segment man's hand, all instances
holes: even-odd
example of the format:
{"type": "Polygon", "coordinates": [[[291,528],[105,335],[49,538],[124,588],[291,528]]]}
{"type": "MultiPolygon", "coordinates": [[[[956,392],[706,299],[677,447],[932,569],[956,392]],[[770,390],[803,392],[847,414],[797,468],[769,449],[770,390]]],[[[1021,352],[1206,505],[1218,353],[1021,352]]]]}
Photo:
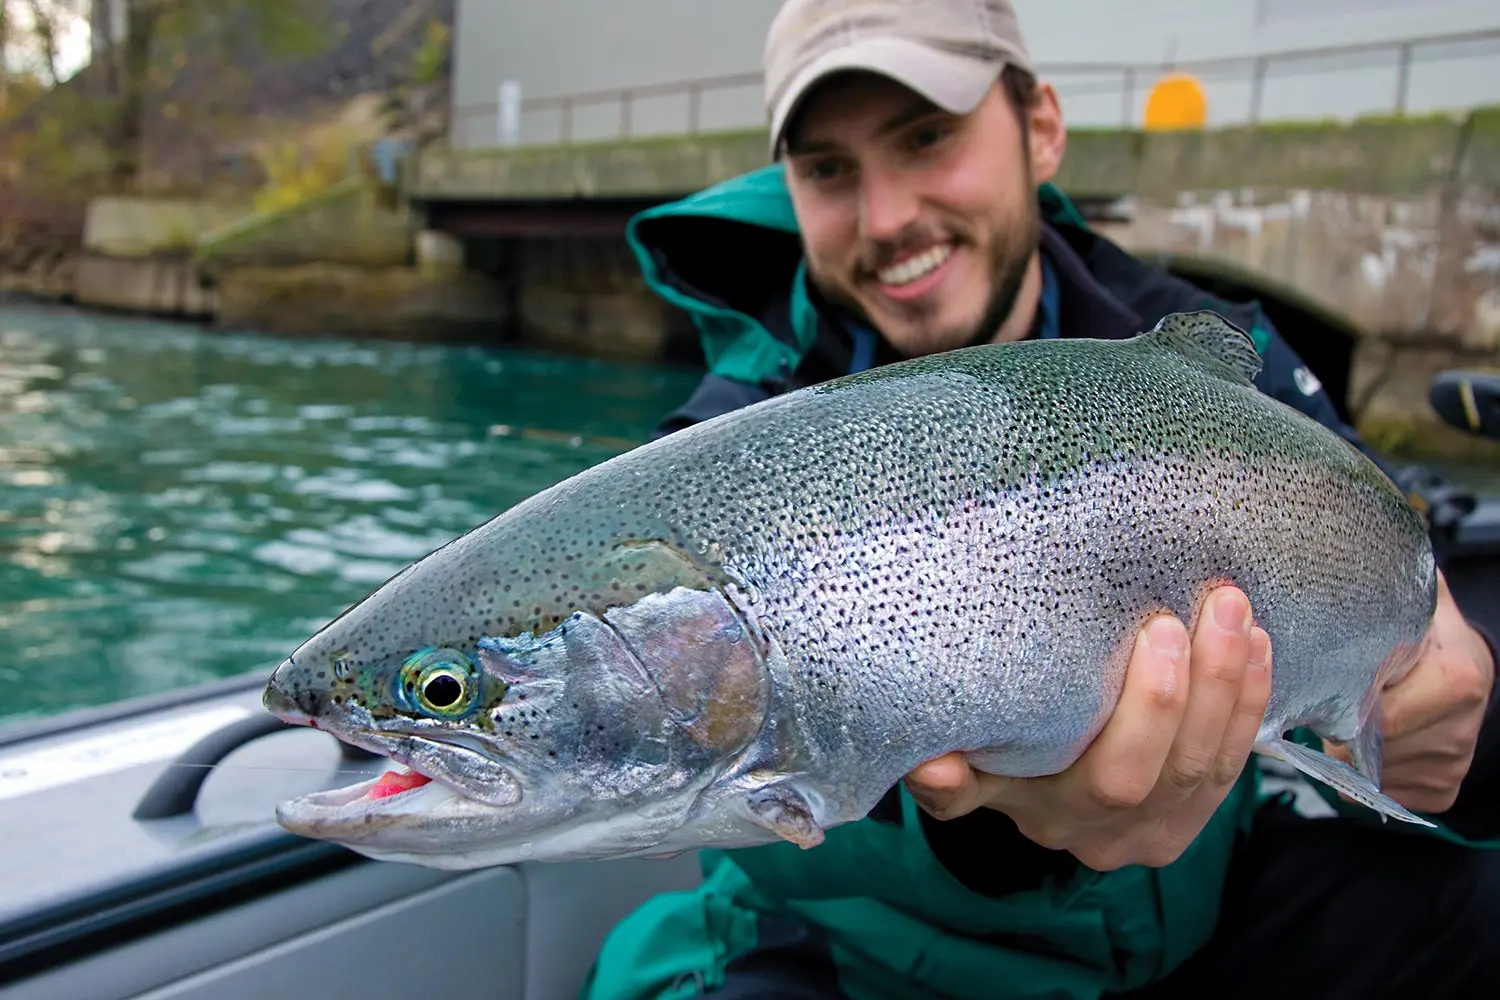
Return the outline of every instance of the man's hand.
{"type": "MultiPolygon", "coordinates": [[[[1405,676],[1382,693],[1381,712],[1384,735],[1382,790],[1410,810],[1439,814],[1453,806],[1471,764],[1494,682],[1495,665],[1485,640],[1465,621],[1448,588],[1445,578],[1439,573],[1439,595],[1431,628],[1418,661],[1405,676]]],[[[1349,762],[1350,756],[1343,747],[1327,745],[1329,753],[1349,762]]]]}
{"type": "Polygon", "coordinates": [[[1191,640],[1181,622],[1170,616],[1156,616],[1139,632],[1117,707],[1102,732],[1073,766],[1059,774],[1042,778],[1014,779],[977,772],[957,752],[925,763],[906,776],[908,789],[925,810],[941,819],[951,819],[983,806],[1009,814],[1026,837],[1049,849],[1068,850],[1091,869],[1108,870],[1131,864],[1162,866],[1174,862],[1202,830],[1242,772],[1251,751],[1270,696],[1271,652],[1268,634],[1252,624],[1248,600],[1239,589],[1223,585],[1209,595],[1191,640]]]}

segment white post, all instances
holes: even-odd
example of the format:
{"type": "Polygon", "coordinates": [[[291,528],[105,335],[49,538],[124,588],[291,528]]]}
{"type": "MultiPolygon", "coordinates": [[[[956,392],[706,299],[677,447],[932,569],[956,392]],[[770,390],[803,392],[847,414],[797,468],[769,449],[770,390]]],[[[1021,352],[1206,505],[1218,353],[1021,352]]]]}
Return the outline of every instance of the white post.
{"type": "Polygon", "coordinates": [[[499,83],[497,105],[498,109],[497,122],[498,143],[502,146],[513,146],[519,144],[521,119],[521,86],[519,81],[507,80],[499,83]]]}

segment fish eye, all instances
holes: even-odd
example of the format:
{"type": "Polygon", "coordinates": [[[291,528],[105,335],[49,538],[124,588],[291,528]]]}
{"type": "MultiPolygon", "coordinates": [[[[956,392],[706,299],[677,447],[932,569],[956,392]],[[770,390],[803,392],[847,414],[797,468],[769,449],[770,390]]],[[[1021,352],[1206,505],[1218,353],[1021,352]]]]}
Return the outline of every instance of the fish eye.
{"type": "Polygon", "coordinates": [[[472,662],[461,652],[450,649],[424,649],[413,655],[403,664],[401,688],[408,704],[424,713],[448,717],[463,715],[470,710],[478,690],[478,681],[472,662]]]}

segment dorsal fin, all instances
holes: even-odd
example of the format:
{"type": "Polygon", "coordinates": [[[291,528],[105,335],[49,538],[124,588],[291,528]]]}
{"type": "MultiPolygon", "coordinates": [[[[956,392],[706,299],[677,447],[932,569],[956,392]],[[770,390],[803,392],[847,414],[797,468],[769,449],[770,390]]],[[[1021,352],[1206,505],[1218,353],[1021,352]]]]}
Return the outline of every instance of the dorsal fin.
{"type": "Polygon", "coordinates": [[[1162,318],[1147,336],[1161,345],[1167,347],[1202,368],[1229,380],[1250,385],[1262,369],[1262,361],[1250,336],[1218,313],[1207,310],[1172,313],[1162,318]]]}

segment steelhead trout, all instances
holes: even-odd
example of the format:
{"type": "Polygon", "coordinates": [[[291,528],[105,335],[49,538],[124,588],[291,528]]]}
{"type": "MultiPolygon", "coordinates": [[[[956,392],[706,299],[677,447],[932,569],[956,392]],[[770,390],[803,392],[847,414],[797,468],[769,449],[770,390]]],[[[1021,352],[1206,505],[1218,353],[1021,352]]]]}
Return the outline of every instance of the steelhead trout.
{"type": "Polygon", "coordinates": [[[785,840],[812,847],[831,826],[860,819],[915,765],[958,749],[979,769],[1020,777],[1065,770],[1099,732],[1116,702],[1135,633],[1152,613],[1172,611],[1192,627],[1206,589],[1223,581],[1241,586],[1273,644],[1273,690],[1256,746],[1387,816],[1425,823],[1380,792],[1379,690],[1413,665],[1437,602],[1434,559],[1422,520],[1378,467],[1328,429],[1252,387],[1261,362],[1249,337],[1213,313],[1175,314],[1133,340],[1051,340],[976,347],[894,364],[773,398],[628,451],[539,493],[407,567],[296,649],[271,675],[263,703],[285,721],[312,725],[404,765],[378,779],[281,803],[276,816],[286,829],[376,857],[457,870],[517,861],[655,855],[785,840]],[[1355,768],[1282,738],[1297,725],[1351,747],[1355,768]]]}

